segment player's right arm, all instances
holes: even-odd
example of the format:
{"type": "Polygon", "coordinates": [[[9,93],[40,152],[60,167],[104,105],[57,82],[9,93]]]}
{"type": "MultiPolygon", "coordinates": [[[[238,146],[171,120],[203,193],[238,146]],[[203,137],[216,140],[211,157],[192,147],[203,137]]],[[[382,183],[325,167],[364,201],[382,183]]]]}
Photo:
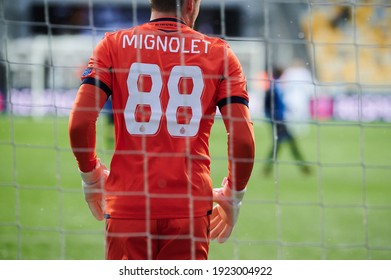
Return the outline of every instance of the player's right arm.
{"type": "Polygon", "coordinates": [[[95,168],[97,162],[97,158],[95,149],[96,139],[96,123],[100,111],[108,98],[103,92],[92,85],[82,84],[79,89],[70,114],[68,129],[71,147],[76,159],[80,171],[85,172],[89,172],[95,168]]]}
{"type": "Polygon", "coordinates": [[[96,46],[86,68],[81,77],[82,83],[78,90],[70,115],[69,124],[69,129],[70,143],[78,164],[80,171],[84,172],[88,172],[95,168],[97,162],[97,158],[95,152],[96,126],[96,122],[100,112],[111,93],[111,72],[112,64],[110,56],[110,51],[108,38],[111,34],[106,34],[104,38],[96,46]]]}
{"type": "Polygon", "coordinates": [[[94,217],[99,220],[103,220],[103,191],[104,185],[109,173],[106,167],[101,163],[96,154],[96,122],[100,112],[107,98],[106,94],[101,90],[92,85],[84,84],[79,88],[77,96],[70,114],[68,131],[69,131],[70,144],[78,165],[80,174],[82,179],[82,186],[85,199],[94,217]]]}
{"type": "Polygon", "coordinates": [[[68,129],[71,147],[77,162],[82,180],[82,186],[85,199],[94,217],[99,220],[103,220],[104,202],[103,196],[104,190],[104,186],[110,171],[101,163],[96,154],[96,122],[101,111],[108,97],[111,93],[110,82],[110,62],[106,39],[103,39],[95,49],[87,67],[82,76],[82,84],[79,89],[70,114],[68,129]]]}

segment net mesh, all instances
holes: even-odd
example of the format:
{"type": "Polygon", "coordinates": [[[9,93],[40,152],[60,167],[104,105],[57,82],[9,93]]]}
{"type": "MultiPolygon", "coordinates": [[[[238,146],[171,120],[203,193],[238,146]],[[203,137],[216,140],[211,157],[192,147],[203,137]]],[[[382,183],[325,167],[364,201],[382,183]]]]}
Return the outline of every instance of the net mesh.
{"type": "MultiPolygon", "coordinates": [[[[211,243],[210,259],[390,259],[391,253],[391,189],[391,153],[389,147],[391,139],[391,96],[389,91],[391,76],[391,5],[385,1],[312,1],[276,0],[210,1],[204,0],[196,28],[202,32],[222,37],[228,40],[241,62],[247,78],[257,147],[255,166],[236,228],[230,240],[223,244],[211,243]],[[276,83],[272,73],[279,68],[283,73],[278,83],[284,95],[286,118],[278,123],[283,124],[295,141],[290,141],[265,116],[265,97],[267,89],[276,83]]],[[[104,255],[104,227],[91,217],[82,195],[77,168],[69,146],[67,130],[68,115],[80,81],[79,77],[94,47],[106,31],[137,25],[149,19],[149,8],[144,1],[61,1],[6,1],[0,1],[0,208],[0,259],[102,259],[104,255]]],[[[211,136],[212,178],[217,188],[226,173],[227,158],[225,132],[222,120],[218,116],[211,136]]],[[[98,125],[97,150],[103,161],[109,164],[113,149],[112,127],[106,114],[101,115],[98,125]]]]}

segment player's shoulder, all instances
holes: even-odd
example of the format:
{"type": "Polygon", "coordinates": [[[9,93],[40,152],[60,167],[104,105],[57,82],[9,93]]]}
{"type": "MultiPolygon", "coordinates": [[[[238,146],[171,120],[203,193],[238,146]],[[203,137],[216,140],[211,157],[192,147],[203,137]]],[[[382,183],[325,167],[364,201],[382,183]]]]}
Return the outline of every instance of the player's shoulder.
{"type": "Polygon", "coordinates": [[[197,31],[193,31],[198,34],[199,38],[204,41],[209,42],[210,50],[209,54],[212,56],[221,57],[223,53],[230,55],[232,52],[232,50],[229,43],[223,38],[216,35],[209,35],[201,33],[197,31]]]}
{"type": "Polygon", "coordinates": [[[215,35],[209,35],[201,33],[197,31],[194,31],[202,36],[204,40],[206,40],[212,43],[213,43],[214,46],[219,47],[230,47],[229,43],[224,39],[215,35]]]}
{"type": "Polygon", "coordinates": [[[120,29],[113,31],[107,32],[104,34],[104,38],[110,40],[115,40],[122,37],[124,34],[133,33],[134,31],[137,27],[130,27],[132,28],[120,29]]]}

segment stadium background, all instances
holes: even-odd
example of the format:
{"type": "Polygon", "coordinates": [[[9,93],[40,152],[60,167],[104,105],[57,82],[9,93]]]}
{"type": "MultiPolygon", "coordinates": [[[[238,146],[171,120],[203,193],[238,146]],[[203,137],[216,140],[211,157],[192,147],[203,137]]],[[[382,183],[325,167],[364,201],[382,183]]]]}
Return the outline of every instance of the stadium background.
{"type": "MultiPolygon", "coordinates": [[[[196,28],[203,32],[220,36],[228,40],[241,61],[247,76],[257,144],[256,164],[238,225],[230,241],[223,245],[212,243],[211,259],[391,259],[391,150],[389,146],[391,138],[391,94],[391,6],[385,1],[356,1],[352,2],[330,1],[204,0],[196,28]],[[286,69],[298,57],[313,75],[311,100],[308,104],[312,113],[311,118],[299,124],[307,129],[297,135],[308,165],[314,170],[310,176],[302,176],[286,149],[277,161],[272,177],[264,177],[261,171],[271,139],[263,113],[263,72],[271,73],[272,64],[286,69]]],[[[147,21],[149,17],[148,1],[74,1],[2,0],[0,5],[0,209],[3,215],[0,219],[0,259],[101,259],[103,255],[103,226],[92,219],[82,197],[76,166],[69,147],[67,133],[67,116],[79,83],[79,76],[95,44],[105,32],[147,21]]],[[[213,179],[218,185],[226,171],[225,133],[221,121],[217,119],[211,140],[212,172],[213,179]]],[[[99,122],[98,149],[105,162],[109,162],[111,153],[110,130],[104,117],[99,122]]]]}

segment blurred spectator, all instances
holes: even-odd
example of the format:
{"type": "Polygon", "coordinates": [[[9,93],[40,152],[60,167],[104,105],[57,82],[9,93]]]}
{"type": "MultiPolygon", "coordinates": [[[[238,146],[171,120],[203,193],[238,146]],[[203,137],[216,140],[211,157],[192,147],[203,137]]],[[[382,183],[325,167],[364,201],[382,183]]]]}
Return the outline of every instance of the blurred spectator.
{"type": "Polygon", "coordinates": [[[314,85],[311,71],[307,69],[303,60],[299,59],[295,59],[291,65],[284,70],[279,80],[280,87],[284,95],[284,102],[286,107],[285,118],[287,122],[286,124],[291,132],[296,136],[304,134],[308,131],[308,124],[311,119],[310,108],[310,101],[314,94],[314,85]]]}
{"type": "Polygon", "coordinates": [[[284,102],[284,96],[279,79],[281,78],[282,70],[274,66],[271,82],[265,93],[264,105],[265,115],[271,124],[272,132],[272,145],[267,155],[268,160],[262,172],[266,175],[270,175],[273,166],[273,162],[278,156],[281,146],[284,142],[288,144],[293,157],[299,164],[301,171],[306,174],[310,173],[309,167],[303,164],[304,160],[302,154],[299,149],[293,134],[289,130],[286,124],[286,106],[284,102]]]}
{"type": "Polygon", "coordinates": [[[348,6],[337,6],[336,9],[337,9],[336,14],[332,19],[331,22],[331,26],[334,28],[343,28],[351,19],[351,8],[348,6]]]}

